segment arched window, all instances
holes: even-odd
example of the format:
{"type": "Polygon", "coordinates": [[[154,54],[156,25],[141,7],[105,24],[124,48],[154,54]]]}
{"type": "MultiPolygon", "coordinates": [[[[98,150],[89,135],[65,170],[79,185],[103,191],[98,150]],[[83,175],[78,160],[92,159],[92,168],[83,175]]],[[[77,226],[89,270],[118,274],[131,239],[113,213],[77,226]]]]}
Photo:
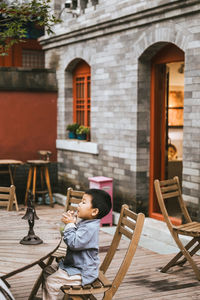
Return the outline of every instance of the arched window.
{"type": "Polygon", "coordinates": [[[78,64],[73,73],[73,121],[81,125],[88,126],[90,126],[90,113],[91,99],[90,97],[91,93],[90,88],[91,90],[91,77],[90,66],[85,62],[83,61],[78,64]]]}

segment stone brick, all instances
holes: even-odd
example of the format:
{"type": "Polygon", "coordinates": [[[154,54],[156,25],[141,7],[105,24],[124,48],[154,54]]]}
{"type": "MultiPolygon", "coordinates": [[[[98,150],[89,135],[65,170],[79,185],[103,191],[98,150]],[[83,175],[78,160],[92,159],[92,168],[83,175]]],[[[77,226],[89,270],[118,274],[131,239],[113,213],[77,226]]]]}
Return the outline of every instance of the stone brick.
{"type": "Polygon", "coordinates": [[[109,1],[100,0],[94,11],[92,5],[78,18],[66,18],[63,23],[55,28],[55,35],[50,38],[46,37],[41,41],[46,54],[46,65],[49,66],[54,62],[56,68],[59,91],[58,108],[58,138],[66,138],[65,128],[67,124],[72,122],[73,101],[72,96],[72,73],[74,64],[79,59],[85,60],[91,67],[91,141],[97,143],[99,147],[99,154],[95,156],[91,154],[58,150],[59,172],[60,180],[62,184],[78,186],[82,188],[87,187],[88,183],[87,175],[98,176],[102,175],[112,177],[114,181],[114,209],[119,210],[122,203],[126,202],[136,209],[141,209],[147,213],[149,197],[149,181],[150,123],[150,113],[151,59],[166,43],[173,43],[185,52],[184,136],[183,149],[183,193],[193,213],[199,204],[197,195],[200,191],[199,184],[200,143],[198,138],[200,123],[199,119],[200,95],[200,65],[199,61],[200,49],[200,27],[199,23],[200,11],[200,3],[195,4],[191,1],[184,1],[184,5],[179,1],[169,1],[161,0],[149,1],[129,0],[123,1],[113,0],[109,1]],[[53,61],[57,53],[58,62],[53,61]]]}

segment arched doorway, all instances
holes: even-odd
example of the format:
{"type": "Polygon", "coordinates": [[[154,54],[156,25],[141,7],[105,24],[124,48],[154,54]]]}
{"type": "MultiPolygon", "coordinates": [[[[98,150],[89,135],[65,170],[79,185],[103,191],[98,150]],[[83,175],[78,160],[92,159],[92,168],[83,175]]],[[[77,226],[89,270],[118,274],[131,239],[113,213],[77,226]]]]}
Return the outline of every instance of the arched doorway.
{"type": "MultiPolygon", "coordinates": [[[[179,48],[173,44],[168,44],[157,53],[153,58],[151,62],[151,119],[150,123],[151,127],[150,134],[150,188],[149,211],[150,218],[151,217],[162,220],[162,218],[154,190],[154,180],[158,179],[162,180],[170,178],[176,175],[182,180],[182,151],[183,129],[183,106],[184,84],[184,52],[179,48]]],[[[181,218],[175,202],[167,203],[168,209],[173,223],[177,224],[181,224],[181,218]]]]}

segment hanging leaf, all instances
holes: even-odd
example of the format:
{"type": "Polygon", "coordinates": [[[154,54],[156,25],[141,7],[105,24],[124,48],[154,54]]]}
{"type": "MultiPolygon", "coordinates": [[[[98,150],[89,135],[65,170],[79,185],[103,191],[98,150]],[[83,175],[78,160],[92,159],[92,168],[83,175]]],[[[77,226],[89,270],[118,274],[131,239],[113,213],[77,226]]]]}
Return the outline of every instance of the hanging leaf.
{"type": "Polygon", "coordinates": [[[0,55],[7,55],[8,51],[12,45],[22,41],[28,36],[28,29],[31,23],[40,28],[45,28],[47,34],[53,33],[52,27],[56,24],[62,21],[55,16],[51,12],[50,0],[32,0],[28,2],[25,0],[19,1],[21,0],[9,1],[4,0],[0,2],[0,55]]]}

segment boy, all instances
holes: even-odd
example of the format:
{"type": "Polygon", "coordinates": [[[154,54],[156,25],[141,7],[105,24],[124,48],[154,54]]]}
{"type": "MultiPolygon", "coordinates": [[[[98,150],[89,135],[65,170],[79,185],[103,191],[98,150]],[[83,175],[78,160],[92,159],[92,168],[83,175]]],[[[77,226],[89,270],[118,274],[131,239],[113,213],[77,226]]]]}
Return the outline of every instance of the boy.
{"type": "Polygon", "coordinates": [[[81,203],[77,206],[77,217],[75,216],[74,211],[69,211],[63,215],[61,220],[65,223],[64,235],[63,239],[67,246],[67,252],[64,260],[60,262],[58,266],[53,265],[44,269],[44,278],[45,280],[43,288],[43,300],[56,300],[62,285],[83,285],[92,283],[98,276],[99,258],[98,254],[99,244],[98,238],[101,218],[108,214],[111,208],[111,197],[107,192],[97,189],[88,189],[83,196],[81,203]],[[76,220],[78,216],[83,220],[76,224],[76,220]]]}

